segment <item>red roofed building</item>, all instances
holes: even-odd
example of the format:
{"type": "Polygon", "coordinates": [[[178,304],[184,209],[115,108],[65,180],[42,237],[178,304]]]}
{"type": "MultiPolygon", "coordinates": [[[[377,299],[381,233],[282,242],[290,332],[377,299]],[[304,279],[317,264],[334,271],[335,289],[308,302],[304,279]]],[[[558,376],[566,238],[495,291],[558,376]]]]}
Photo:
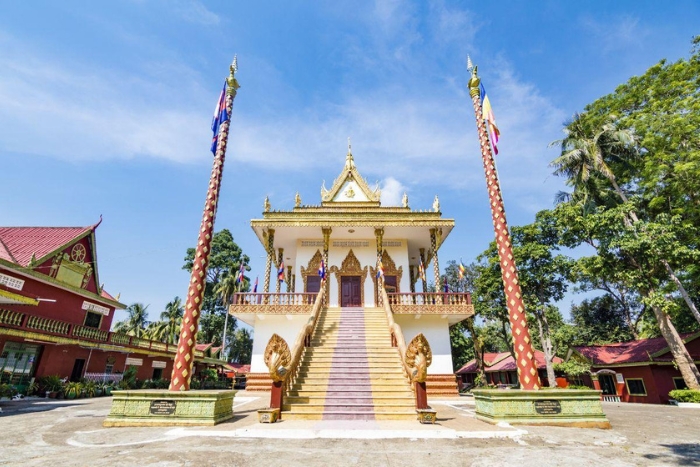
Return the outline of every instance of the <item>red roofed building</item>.
{"type": "MultiPolygon", "coordinates": [[[[584,346],[571,348],[566,360],[575,359],[591,365],[592,378],[586,377],[581,382],[603,391],[604,399],[643,403],[668,403],[668,393],[674,389],[682,389],[686,387],[679,371],[675,368],[672,355],[664,338],[651,338],[627,342],[595,346],[584,346]]],[[[682,336],[688,351],[700,369],[700,332],[682,336]]]]}
{"type": "MultiPolygon", "coordinates": [[[[502,352],[500,353],[485,353],[483,358],[487,383],[492,384],[506,386],[511,386],[516,385],[518,381],[517,374],[517,367],[514,358],[510,352],[502,352]]],[[[461,387],[473,386],[477,375],[478,366],[475,359],[473,359],[458,370],[456,374],[461,387]]],[[[547,387],[548,383],[544,353],[539,350],[535,350],[535,357],[539,375],[542,382],[543,387],[547,387]]],[[[554,363],[558,363],[564,361],[558,357],[554,357],[554,363]]]]}
{"type": "MultiPolygon", "coordinates": [[[[137,379],[169,378],[177,346],[110,332],[115,310],[126,307],[100,286],[98,273],[95,234],[98,223],[87,227],[0,227],[0,383],[10,383],[22,390],[35,378],[47,375],[57,375],[75,380],[85,377],[86,373],[106,374],[123,372],[128,365],[138,366],[137,379]]],[[[197,360],[206,363],[218,362],[218,350],[208,348],[194,352],[197,360]]]]}

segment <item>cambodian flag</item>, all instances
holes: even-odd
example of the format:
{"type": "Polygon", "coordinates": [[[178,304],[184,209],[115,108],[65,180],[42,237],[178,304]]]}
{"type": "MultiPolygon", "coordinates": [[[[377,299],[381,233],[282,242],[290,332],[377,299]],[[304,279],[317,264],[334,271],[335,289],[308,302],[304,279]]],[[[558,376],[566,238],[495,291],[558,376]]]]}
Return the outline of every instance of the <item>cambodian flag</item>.
{"type": "Polygon", "coordinates": [[[257,293],[258,281],[258,276],[256,276],[255,285],[254,283],[253,293],[257,293]]]}
{"type": "Polygon", "coordinates": [[[236,283],[240,284],[243,281],[245,268],[245,264],[242,262],[239,269],[236,280],[236,283]]]}
{"type": "Polygon", "coordinates": [[[225,82],[215,109],[212,121],[211,128],[213,132],[211,150],[215,155],[218,141],[219,132],[221,124],[229,120],[229,116],[226,107],[226,94],[227,84],[225,82]]]}
{"type": "Polygon", "coordinates": [[[284,261],[282,261],[278,270],[278,281],[283,282],[285,279],[284,265],[284,261]]]}
{"type": "Polygon", "coordinates": [[[325,278],[326,273],[325,270],[325,264],[322,258],[318,271],[318,275],[320,276],[321,280],[324,280],[325,278]]]}

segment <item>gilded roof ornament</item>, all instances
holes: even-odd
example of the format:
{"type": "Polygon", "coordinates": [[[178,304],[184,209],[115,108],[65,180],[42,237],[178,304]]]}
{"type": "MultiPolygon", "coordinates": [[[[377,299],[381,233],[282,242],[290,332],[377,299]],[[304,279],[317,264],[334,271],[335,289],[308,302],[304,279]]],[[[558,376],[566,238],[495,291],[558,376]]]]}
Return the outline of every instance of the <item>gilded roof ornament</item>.
{"type": "Polygon", "coordinates": [[[271,208],[271,206],[268,195],[265,198],[263,208],[264,206],[264,212],[269,212],[271,208]]]}
{"type": "Polygon", "coordinates": [[[433,206],[433,211],[436,212],[440,212],[440,204],[438,196],[436,195],[434,199],[433,206]]]}
{"type": "Polygon", "coordinates": [[[295,196],[295,207],[300,207],[301,205],[301,198],[299,193],[297,192],[295,196]]]}
{"type": "Polygon", "coordinates": [[[467,86],[469,90],[471,98],[472,97],[478,96],[480,92],[480,80],[477,74],[477,70],[478,66],[472,66],[471,60],[468,56],[467,69],[469,71],[471,71],[471,76],[468,82],[467,86]]]}
{"type": "Polygon", "coordinates": [[[227,93],[231,95],[235,96],[237,91],[240,87],[236,78],[235,79],[235,74],[238,70],[237,59],[237,55],[235,55],[232,63],[230,66],[230,73],[226,80],[228,89],[227,88],[227,93]]]}
{"type": "Polygon", "coordinates": [[[408,201],[408,197],[406,192],[404,192],[402,199],[402,205],[404,208],[408,208],[409,206],[408,201]]]}

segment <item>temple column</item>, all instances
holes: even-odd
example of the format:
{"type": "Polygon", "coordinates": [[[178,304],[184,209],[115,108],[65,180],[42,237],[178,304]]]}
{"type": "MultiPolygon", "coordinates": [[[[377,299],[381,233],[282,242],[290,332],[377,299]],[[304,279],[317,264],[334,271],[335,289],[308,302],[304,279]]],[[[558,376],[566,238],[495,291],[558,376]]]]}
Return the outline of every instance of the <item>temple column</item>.
{"type": "Polygon", "coordinates": [[[287,267],[287,273],[285,279],[287,289],[287,293],[289,293],[293,290],[291,290],[292,278],[292,266],[290,265],[288,266],[287,267]]]}
{"type": "Polygon", "coordinates": [[[269,294],[270,288],[271,270],[273,262],[274,252],[274,236],[275,232],[274,229],[268,229],[267,234],[267,240],[266,249],[267,251],[266,268],[264,280],[264,292],[269,294]]]}
{"type": "MultiPolygon", "coordinates": [[[[374,230],[376,242],[377,257],[376,262],[376,266],[378,272],[379,266],[381,262],[383,251],[383,240],[384,228],[375,228],[374,230]]],[[[375,277],[376,289],[376,304],[381,304],[383,296],[381,292],[383,285],[383,277],[375,277]]]]}
{"type": "Polygon", "coordinates": [[[441,234],[441,230],[436,228],[431,228],[430,232],[431,252],[433,260],[433,264],[435,284],[435,292],[440,292],[440,275],[438,255],[438,238],[441,234]]]}
{"type": "Polygon", "coordinates": [[[222,177],[233,102],[239,87],[235,75],[237,68],[237,62],[234,57],[226,83],[225,107],[229,118],[220,123],[218,139],[201,223],[194,257],[192,270],[186,298],[186,303],[180,331],[180,337],[171,375],[170,391],[188,391],[190,386],[199,320],[201,312],[206,284],[206,275],[209,263],[217,207],[222,177]]]}
{"type": "Polygon", "coordinates": [[[296,286],[295,288],[296,278],[296,274],[292,274],[291,285],[292,292],[296,292],[296,286]]]}
{"type": "Polygon", "coordinates": [[[281,281],[279,280],[278,273],[280,267],[283,263],[283,255],[284,249],[282,248],[278,248],[278,259],[275,266],[277,271],[276,272],[276,292],[277,294],[281,293],[281,281]]]}
{"type": "Polygon", "coordinates": [[[326,273],[326,277],[325,284],[321,284],[324,288],[324,300],[327,307],[329,303],[330,283],[328,279],[329,269],[329,265],[328,261],[329,253],[330,236],[333,228],[327,227],[324,228],[322,228],[323,238],[323,259],[325,267],[326,273]]]}
{"type": "Polygon", "coordinates": [[[485,126],[479,87],[480,81],[474,68],[473,73],[468,85],[475,113],[482,158],[490,204],[495,235],[497,244],[501,270],[514,345],[519,381],[522,388],[526,390],[534,390],[539,389],[541,385],[534,359],[534,355],[517,272],[509,231],[507,225],[503,200],[495,166],[492,150],[485,126]]]}
{"type": "Polygon", "coordinates": [[[423,273],[421,277],[422,285],[422,291],[423,293],[427,292],[427,284],[425,267],[427,258],[425,254],[425,248],[420,248],[419,251],[420,256],[421,260],[421,264],[423,264],[423,273]]]}
{"type": "Polygon", "coordinates": [[[415,271],[414,266],[409,265],[409,269],[410,287],[410,291],[411,293],[415,293],[415,282],[416,280],[415,275],[415,271]]]}

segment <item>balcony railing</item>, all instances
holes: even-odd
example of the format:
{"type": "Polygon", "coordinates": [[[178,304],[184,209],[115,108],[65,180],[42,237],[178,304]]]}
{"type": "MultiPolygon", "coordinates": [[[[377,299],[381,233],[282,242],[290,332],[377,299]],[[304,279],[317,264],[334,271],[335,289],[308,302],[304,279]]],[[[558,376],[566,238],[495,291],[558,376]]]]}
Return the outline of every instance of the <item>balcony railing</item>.
{"type": "Polygon", "coordinates": [[[429,293],[388,293],[387,295],[392,311],[396,314],[459,314],[474,315],[474,307],[471,302],[471,297],[469,293],[429,293]]]}
{"type": "MultiPolygon", "coordinates": [[[[100,343],[107,343],[120,346],[141,348],[156,351],[174,353],[177,349],[177,344],[168,344],[158,341],[153,341],[124,334],[111,332],[58,320],[50,319],[4,309],[0,309],[0,326],[29,331],[60,337],[72,338],[81,341],[86,341],[100,343]]],[[[195,351],[195,357],[205,357],[202,351],[195,351]]]]}
{"type": "Polygon", "coordinates": [[[312,309],[318,293],[238,293],[234,295],[232,303],[229,309],[230,313],[236,314],[255,313],[282,314],[306,314],[310,313],[312,309]]]}

